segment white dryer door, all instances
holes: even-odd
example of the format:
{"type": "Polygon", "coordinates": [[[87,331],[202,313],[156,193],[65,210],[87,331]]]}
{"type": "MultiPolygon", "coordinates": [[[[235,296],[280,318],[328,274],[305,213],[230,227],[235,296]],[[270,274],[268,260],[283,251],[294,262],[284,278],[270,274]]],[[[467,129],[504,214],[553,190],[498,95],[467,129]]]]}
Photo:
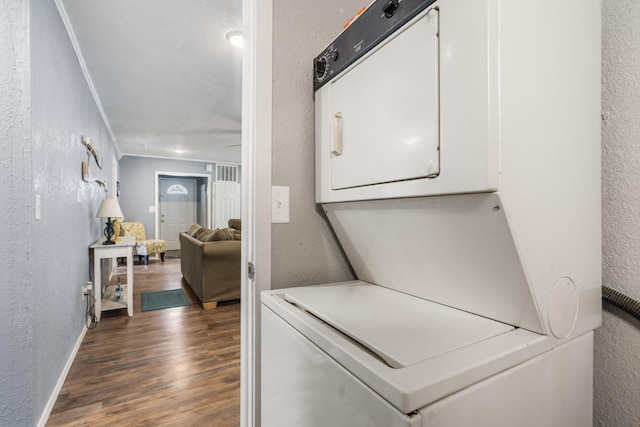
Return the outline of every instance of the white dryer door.
{"type": "Polygon", "coordinates": [[[439,159],[439,87],[438,12],[434,8],[418,17],[362,59],[322,90],[329,91],[331,116],[321,118],[331,121],[332,134],[331,153],[325,153],[331,156],[331,185],[333,190],[397,181],[437,176],[440,170],[439,159]]]}

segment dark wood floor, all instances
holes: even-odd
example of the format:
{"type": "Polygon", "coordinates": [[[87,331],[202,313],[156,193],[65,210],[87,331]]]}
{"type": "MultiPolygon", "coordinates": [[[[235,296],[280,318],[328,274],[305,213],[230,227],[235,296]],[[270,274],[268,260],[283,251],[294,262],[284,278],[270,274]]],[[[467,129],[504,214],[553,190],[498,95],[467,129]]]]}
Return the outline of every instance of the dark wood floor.
{"type": "MultiPolygon", "coordinates": [[[[239,378],[240,374],[240,302],[220,305],[216,309],[204,311],[186,283],[182,281],[179,259],[168,259],[164,264],[158,260],[150,261],[148,266],[138,265],[134,266],[134,317],[128,318],[125,310],[104,312],[100,324],[87,332],[46,426],[238,426],[240,406],[239,378]],[[188,306],[141,313],[140,293],[144,292],[184,287],[192,303],[188,306]]],[[[126,267],[119,267],[116,271],[126,281],[126,267]]]]}

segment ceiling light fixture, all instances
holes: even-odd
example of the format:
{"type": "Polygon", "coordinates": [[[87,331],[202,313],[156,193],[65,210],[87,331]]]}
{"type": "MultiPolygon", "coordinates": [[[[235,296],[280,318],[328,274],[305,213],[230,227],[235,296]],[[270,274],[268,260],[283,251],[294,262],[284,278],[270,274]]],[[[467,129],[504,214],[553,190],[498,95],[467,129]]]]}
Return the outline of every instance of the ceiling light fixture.
{"type": "Polygon", "coordinates": [[[175,149],[174,152],[178,154],[180,154],[184,152],[184,150],[180,149],[175,149]]]}
{"type": "Polygon", "coordinates": [[[238,30],[232,30],[228,32],[227,31],[226,36],[227,40],[234,46],[241,48],[242,48],[243,44],[243,36],[242,31],[238,30]]]}

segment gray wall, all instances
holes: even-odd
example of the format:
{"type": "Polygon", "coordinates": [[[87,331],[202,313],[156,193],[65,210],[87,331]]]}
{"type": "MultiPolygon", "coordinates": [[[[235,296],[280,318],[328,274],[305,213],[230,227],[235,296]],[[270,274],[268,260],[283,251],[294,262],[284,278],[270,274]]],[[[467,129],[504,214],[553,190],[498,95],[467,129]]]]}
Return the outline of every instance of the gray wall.
{"type": "Polygon", "coordinates": [[[342,29],[343,24],[364,6],[369,4],[370,0],[327,1],[317,2],[311,1],[273,0],[273,124],[272,147],[272,185],[290,187],[290,224],[272,224],[272,289],[353,279],[353,275],[322,210],[315,204],[314,169],[314,107],[312,81],[312,59],[325,48],[342,29]]]}
{"type": "Polygon", "coordinates": [[[81,285],[89,279],[89,245],[100,237],[102,226],[95,214],[105,194],[97,184],[81,182],[81,161],[86,158],[80,135],[89,135],[105,160],[104,170],[94,166],[96,177],[110,181],[111,163],[115,150],[88,88],[54,2],[47,0],[7,2],[0,13],[0,43],[2,50],[0,61],[1,113],[0,136],[2,173],[2,213],[5,220],[1,233],[5,244],[1,255],[4,277],[0,301],[0,412],[0,425],[29,426],[38,422],[84,326],[85,310],[81,292],[81,285]],[[41,196],[42,220],[35,220],[34,202],[36,193],[41,196]]]}
{"type": "Polygon", "coordinates": [[[35,308],[33,302],[33,264],[31,251],[32,225],[30,218],[32,211],[31,145],[29,139],[30,118],[29,109],[30,92],[29,71],[29,1],[6,1],[0,9],[0,147],[0,216],[3,220],[3,225],[0,229],[0,239],[6,244],[0,245],[0,265],[3,273],[0,288],[0,380],[0,426],[33,424],[32,401],[33,378],[32,355],[33,329],[31,314],[35,308]]]}
{"type": "Polygon", "coordinates": [[[155,205],[155,172],[171,172],[191,174],[210,174],[213,181],[215,172],[206,172],[205,168],[206,164],[214,164],[215,171],[215,163],[152,158],[129,156],[122,156],[118,166],[118,173],[121,188],[119,202],[126,221],[138,221],[143,222],[148,239],[155,238],[155,213],[149,213],[149,207],[155,205]]]}
{"type": "MultiPolygon", "coordinates": [[[[602,124],[603,248],[603,284],[623,292],[636,299],[640,299],[640,168],[640,37],[638,24],[640,20],[640,3],[636,0],[603,0],[602,101],[603,120],[602,124]]],[[[595,426],[640,426],[640,323],[607,304],[604,304],[603,325],[596,333],[595,354],[595,426]]]]}

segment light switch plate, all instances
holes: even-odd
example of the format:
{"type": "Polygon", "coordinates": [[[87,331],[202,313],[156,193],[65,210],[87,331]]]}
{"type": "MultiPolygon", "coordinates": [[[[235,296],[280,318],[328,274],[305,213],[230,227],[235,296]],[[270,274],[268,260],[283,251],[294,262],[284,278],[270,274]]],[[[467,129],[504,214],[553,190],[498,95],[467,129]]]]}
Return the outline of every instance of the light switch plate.
{"type": "Polygon", "coordinates": [[[39,194],[36,194],[35,197],[35,218],[36,220],[40,220],[41,218],[41,198],[39,194]]]}
{"type": "Polygon", "coordinates": [[[272,223],[290,223],[290,213],[289,215],[290,208],[289,191],[289,187],[273,186],[272,189],[272,223]]]}

